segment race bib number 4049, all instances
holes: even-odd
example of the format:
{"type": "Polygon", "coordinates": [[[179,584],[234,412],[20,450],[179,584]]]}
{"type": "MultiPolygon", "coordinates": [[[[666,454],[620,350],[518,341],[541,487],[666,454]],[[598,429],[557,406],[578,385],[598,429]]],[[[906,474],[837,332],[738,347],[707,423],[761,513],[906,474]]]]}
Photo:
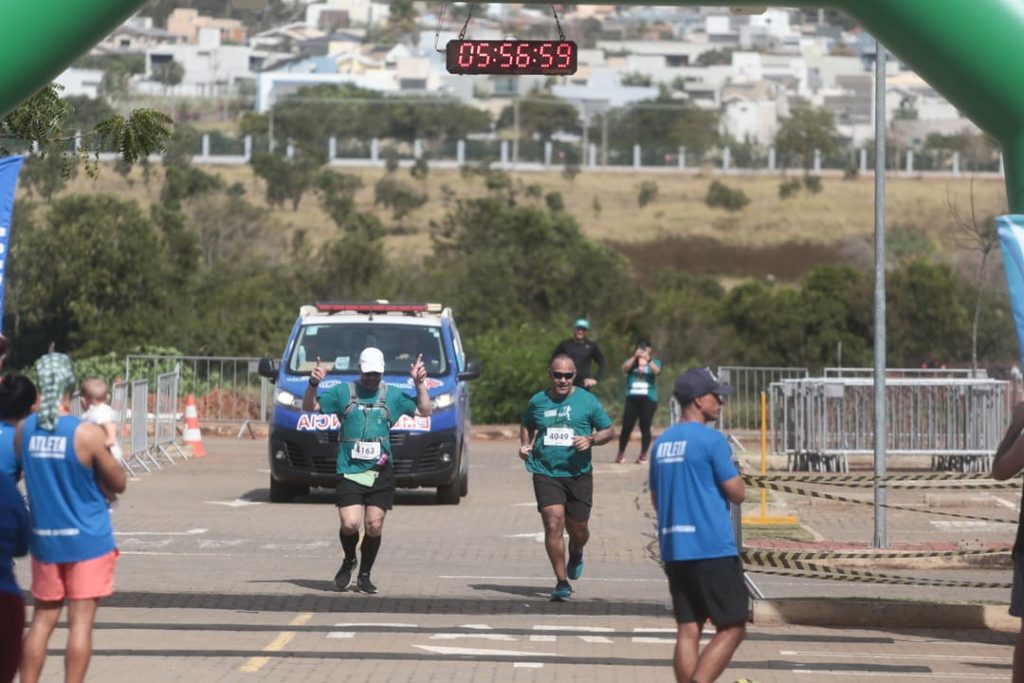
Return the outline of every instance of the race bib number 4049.
{"type": "Polygon", "coordinates": [[[551,427],[546,430],[543,441],[545,446],[570,447],[573,445],[574,432],[572,428],[560,427],[551,427]]]}

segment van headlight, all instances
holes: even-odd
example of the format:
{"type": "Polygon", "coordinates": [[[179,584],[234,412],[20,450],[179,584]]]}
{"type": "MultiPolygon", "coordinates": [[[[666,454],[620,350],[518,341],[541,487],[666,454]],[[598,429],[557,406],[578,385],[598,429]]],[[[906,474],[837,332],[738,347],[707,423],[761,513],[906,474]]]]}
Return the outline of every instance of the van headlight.
{"type": "Polygon", "coordinates": [[[275,389],[274,396],[274,401],[279,405],[297,410],[302,410],[302,402],[303,401],[290,392],[282,389],[275,389]]]}
{"type": "Polygon", "coordinates": [[[450,392],[447,393],[439,394],[432,399],[432,406],[433,410],[440,410],[445,409],[453,405],[455,401],[454,393],[450,392]]]}

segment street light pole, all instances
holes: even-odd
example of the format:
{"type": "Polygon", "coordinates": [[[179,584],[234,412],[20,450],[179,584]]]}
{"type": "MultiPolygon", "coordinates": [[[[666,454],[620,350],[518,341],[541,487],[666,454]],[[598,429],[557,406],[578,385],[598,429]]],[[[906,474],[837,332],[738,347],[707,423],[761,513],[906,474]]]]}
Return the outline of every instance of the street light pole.
{"type": "Polygon", "coordinates": [[[883,548],[888,546],[886,527],[886,492],[884,482],[879,480],[886,474],[887,421],[886,408],[886,253],[885,230],[886,118],[886,49],[876,38],[875,101],[875,219],[874,224],[875,244],[874,333],[874,415],[875,419],[874,452],[874,532],[873,547],[883,548]]]}

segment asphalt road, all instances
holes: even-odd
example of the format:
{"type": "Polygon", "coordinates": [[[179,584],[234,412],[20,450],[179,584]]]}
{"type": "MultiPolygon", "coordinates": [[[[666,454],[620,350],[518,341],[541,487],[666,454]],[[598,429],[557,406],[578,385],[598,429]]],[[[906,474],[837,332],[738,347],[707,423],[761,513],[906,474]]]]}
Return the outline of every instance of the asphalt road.
{"type": "MultiPolygon", "coordinates": [[[[206,438],[206,459],[186,461],[134,480],[114,513],[121,557],[117,592],[99,611],[90,681],[213,681],[669,681],[674,625],[669,613],[666,582],[650,552],[652,534],[642,466],[610,464],[610,447],[598,448],[595,509],[585,575],[570,603],[550,603],[545,596],[553,586],[529,479],[510,441],[477,441],[472,447],[470,494],[459,506],[437,506],[432,491],[403,491],[388,519],[374,578],[381,592],[373,596],[336,592],[331,581],[341,558],[333,496],[322,490],[288,505],[269,504],[264,441],[206,438]]],[[[906,631],[752,626],[724,680],[793,681],[1007,680],[1014,636],[1006,633],[945,629],[906,631]]],[[[59,652],[66,634],[62,626],[55,635],[44,681],[61,681],[59,652]]],[[[788,581],[824,598],[836,585],[813,581],[788,581]]],[[[17,569],[23,587],[28,585],[26,562],[17,569]]]]}

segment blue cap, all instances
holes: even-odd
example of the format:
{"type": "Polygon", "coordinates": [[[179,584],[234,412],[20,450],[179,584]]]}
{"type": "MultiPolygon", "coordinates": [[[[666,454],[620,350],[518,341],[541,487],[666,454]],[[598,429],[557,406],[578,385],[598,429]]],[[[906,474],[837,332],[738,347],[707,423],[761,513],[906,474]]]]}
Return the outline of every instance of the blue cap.
{"type": "Polygon", "coordinates": [[[580,328],[588,330],[590,329],[590,325],[589,321],[585,318],[578,318],[574,324],[574,328],[580,328]]]}
{"type": "Polygon", "coordinates": [[[680,402],[685,404],[701,396],[708,394],[716,394],[721,395],[733,393],[734,388],[727,384],[721,384],[709,368],[693,368],[681,374],[676,380],[674,387],[674,393],[680,402]]]}

